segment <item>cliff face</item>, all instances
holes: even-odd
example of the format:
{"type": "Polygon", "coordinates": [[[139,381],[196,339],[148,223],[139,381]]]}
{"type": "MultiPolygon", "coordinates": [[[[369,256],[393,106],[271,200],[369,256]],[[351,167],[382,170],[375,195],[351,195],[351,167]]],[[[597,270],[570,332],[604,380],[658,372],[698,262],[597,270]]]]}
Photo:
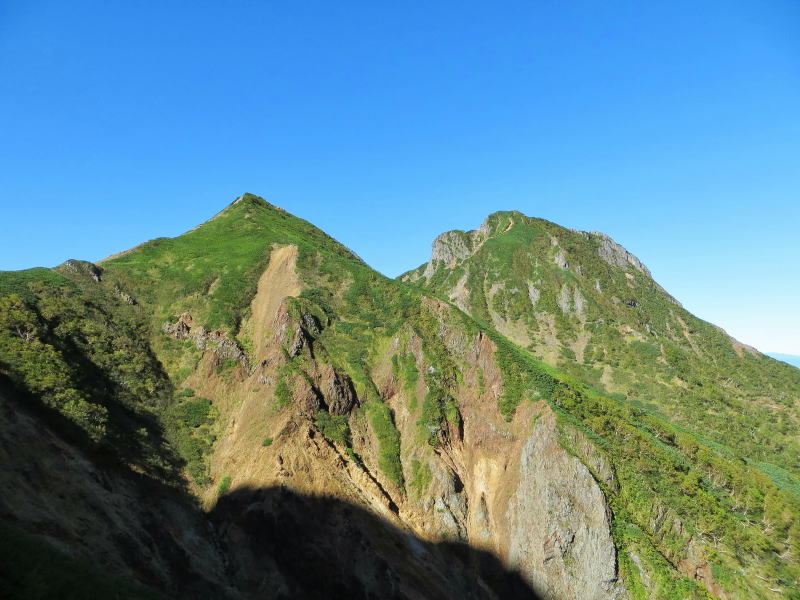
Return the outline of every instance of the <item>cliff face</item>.
{"type": "Polygon", "coordinates": [[[506,515],[510,534],[506,543],[509,562],[522,568],[529,576],[533,584],[552,598],[625,598],[624,589],[617,582],[616,554],[611,534],[611,515],[602,492],[586,466],[577,458],[566,453],[558,442],[558,433],[554,415],[548,411],[537,423],[521,450],[519,461],[519,484],[509,500],[506,515]]]}
{"type": "MultiPolygon", "coordinates": [[[[619,394],[610,398],[581,367],[599,352],[612,357],[616,347],[598,324],[640,307],[638,318],[614,325],[656,337],[690,317],[652,282],[642,263],[604,236],[537,229],[532,246],[521,213],[495,214],[475,233],[452,232],[436,239],[433,261],[407,276],[431,288],[431,294],[383,277],[316,228],[248,194],[206,223],[178,238],[155,240],[96,265],[74,261],[56,270],[0,276],[0,366],[3,386],[2,517],[16,528],[102,571],[140,582],[176,597],[285,598],[640,598],[775,597],[795,589],[798,505],[793,496],[745,460],[694,436],[619,394]],[[534,357],[543,346],[553,352],[574,346],[575,358],[544,364],[534,357]],[[442,289],[483,324],[440,298],[442,289]],[[589,244],[594,263],[583,255],[575,239],[589,244]],[[477,271],[484,252],[491,252],[490,269],[477,271]],[[651,306],[673,310],[665,322],[651,306]],[[525,273],[504,272],[505,258],[525,273]]],[[[683,338],[724,367],[726,353],[695,338],[683,338]]],[[[691,363],[680,374],[688,378],[706,376],[691,363]]],[[[611,375],[637,369],[608,363],[611,375]]],[[[659,339],[670,362],[669,338],[659,339]]],[[[778,462],[789,455],[763,453],[778,462]]]]}

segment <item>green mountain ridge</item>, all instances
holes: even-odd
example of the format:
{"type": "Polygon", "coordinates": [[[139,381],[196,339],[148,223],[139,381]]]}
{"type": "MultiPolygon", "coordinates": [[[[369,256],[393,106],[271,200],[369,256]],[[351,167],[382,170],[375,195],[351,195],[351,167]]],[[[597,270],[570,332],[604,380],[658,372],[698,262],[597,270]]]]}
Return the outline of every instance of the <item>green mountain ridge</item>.
{"type": "Polygon", "coordinates": [[[473,317],[490,324],[548,364],[563,370],[588,385],[626,396],[634,405],[660,415],[719,444],[726,444],[751,457],[766,461],[780,454],[780,465],[798,475],[800,470],[800,447],[794,433],[798,428],[796,407],[800,393],[797,376],[781,364],[728,336],[723,330],[693,316],[653,280],[646,266],[604,234],[572,231],[540,219],[532,219],[515,211],[492,214],[476,232],[448,232],[436,238],[431,261],[401,277],[450,300],[473,317]],[[775,403],[794,410],[775,411],[775,403]]]}
{"type": "Polygon", "coordinates": [[[138,581],[169,597],[325,597],[763,598],[800,597],[800,497],[797,429],[800,377],[795,369],[766,358],[691,315],[653,281],[645,266],[603,234],[575,232],[517,212],[495,213],[476,232],[449,232],[436,239],[432,261],[396,280],[385,278],[324,232],[255,196],[246,193],[210,220],[178,237],[156,239],[94,264],[71,260],[56,268],[0,273],[0,394],[4,445],[0,515],[18,531],[114,577],[138,581]],[[311,576],[312,564],[326,575],[311,576]]]}

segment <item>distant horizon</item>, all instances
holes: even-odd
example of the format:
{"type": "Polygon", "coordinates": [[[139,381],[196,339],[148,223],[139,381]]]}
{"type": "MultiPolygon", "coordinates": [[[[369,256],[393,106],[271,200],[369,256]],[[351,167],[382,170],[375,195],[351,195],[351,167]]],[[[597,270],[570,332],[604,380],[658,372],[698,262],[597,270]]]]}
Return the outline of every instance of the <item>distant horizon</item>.
{"type": "Polygon", "coordinates": [[[0,270],[55,265],[70,257],[96,260],[153,238],[181,234],[245,191],[256,193],[326,231],[389,277],[427,261],[433,237],[446,230],[476,228],[490,212],[513,209],[574,229],[605,232],[646,264],[657,281],[693,313],[755,348],[800,355],[800,200],[800,132],[799,3],[790,0],[632,4],[624,1],[554,3],[441,3],[401,7],[364,2],[203,6],[187,12],[176,5],[159,6],[157,13],[134,3],[29,1],[0,3],[0,204],[0,270]]]}
{"type": "Polygon", "coordinates": [[[780,361],[785,362],[800,369],[800,355],[796,355],[780,353],[767,352],[766,355],[780,361]]]}

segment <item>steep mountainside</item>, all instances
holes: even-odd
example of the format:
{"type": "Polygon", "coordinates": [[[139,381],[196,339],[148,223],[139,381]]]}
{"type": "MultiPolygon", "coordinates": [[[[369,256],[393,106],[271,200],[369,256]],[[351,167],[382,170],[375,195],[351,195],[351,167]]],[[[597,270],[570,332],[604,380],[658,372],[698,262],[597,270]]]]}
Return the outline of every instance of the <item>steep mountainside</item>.
{"type": "MultiPolygon", "coordinates": [[[[0,390],[3,428],[0,515],[10,532],[43,558],[1,572],[6,596],[66,597],[76,570],[134,597],[149,597],[139,583],[167,596],[191,598],[780,598],[800,595],[800,501],[793,477],[796,441],[780,428],[795,422],[798,380],[770,363],[725,339],[735,359],[695,338],[696,358],[673,340],[688,358],[685,372],[664,383],[656,367],[609,364],[611,396],[585,363],[589,345],[615,355],[628,334],[585,342],[581,361],[556,356],[573,341],[557,328],[589,323],[571,318],[538,329],[539,316],[495,314],[488,294],[483,313],[464,300],[481,296],[467,284],[477,273],[457,275],[455,301],[469,316],[445,300],[449,271],[495,245],[517,252],[517,213],[490,217],[485,234],[452,234],[464,243],[439,244],[437,261],[410,276],[417,284],[388,280],[318,229],[253,196],[245,194],[213,219],[177,238],[154,240],[98,263],[69,261],[61,267],[0,274],[0,390]],[[764,381],[760,396],[749,374],[733,380],[728,412],[704,412],[708,438],[686,423],[691,390],[708,384],[726,362],[751,366],[764,381]],[[711,437],[748,397],[748,420],[768,415],[767,429],[786,444],[747,452],[747,462],[711,437]],[[671,391],[670,399],[629,394],[633,385],[671,391]]],[[[699,326],[650,280],[633,275],[632,289],[667,299],[676,316],[648,316],[648,326],[699,326]]],[[[575,276],[560,258],[571,310],[593,315],[581,278],[594,277],[587,262],[575,276]]],[[[517,280],[485,282],[478,289],[516,299],[517,280]]],[[[546,301],[550,275],[542,269],[524,294],[546,301]]],[[[650,296],[631,292],[619,301],[647,316],[650,296]]],[[[545,259],[532,250],[511,262],[521,272],[545,259]]],[[[600,289],[610,290],[619,267],[608,268],[600,289]]],[[[500,274],[505,254],[490,259],[500,274]]]]}
{"type": "Polygon", "coordinates": [[[800,476],[800,373],[736,341],[720,329],[693,316],[655,282],[646,266],[606,235],[571,230],[515,212],[501,212],[490,215],[477,231],[448,231],[434,240],[431,261],[401,277],[454,302],[462,310],[491,326],[544,361],[590,386],[626,399],[630,405],[660,415],[714,443],[726,445],[751,461],[771,463],[800,476]]]}

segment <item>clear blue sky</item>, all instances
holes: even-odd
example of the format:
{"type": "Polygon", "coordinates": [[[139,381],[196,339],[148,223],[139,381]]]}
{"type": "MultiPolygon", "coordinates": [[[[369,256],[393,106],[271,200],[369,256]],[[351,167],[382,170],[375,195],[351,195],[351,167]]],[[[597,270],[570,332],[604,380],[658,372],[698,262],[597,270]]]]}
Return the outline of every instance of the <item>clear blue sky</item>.
{"type": "Polygon", "coordinates": [[[800,354],[800,4],[795,0],[524,2],[110,2],[3,0],[0,13],[0,269],[53,266],[71,257],[93,260],[157,236],[178,234],[208,217],[245,190],[256,193],[325,229],[389,276],[426,261],[432,238],[442,230],[474,228],[495,209],[516,209],[572,227],[607,232],[644,260],[659,281],[691,310],[762,350],[800,354]]]}

